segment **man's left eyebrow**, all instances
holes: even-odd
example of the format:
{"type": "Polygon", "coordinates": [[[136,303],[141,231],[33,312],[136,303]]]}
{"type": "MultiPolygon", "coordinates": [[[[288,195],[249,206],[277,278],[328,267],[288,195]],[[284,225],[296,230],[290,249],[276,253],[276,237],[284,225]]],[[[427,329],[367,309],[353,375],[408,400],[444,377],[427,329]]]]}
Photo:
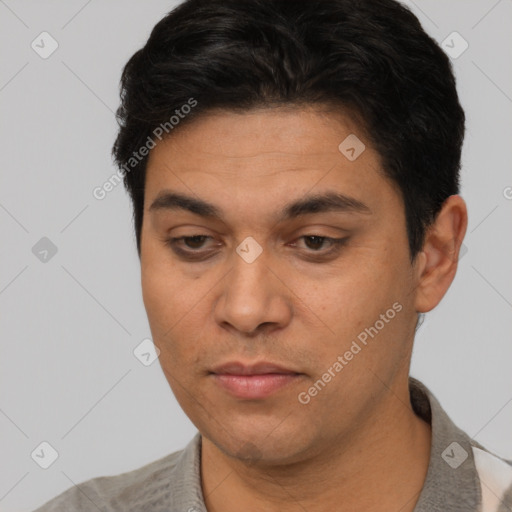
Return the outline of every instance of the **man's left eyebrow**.
{"type": "MultiPolygon", "coordinates": [[[[285,205],[278,213],[276,217],[277,221],[284,221],[293,219],[303,215],[330,212],[372,214],[371,210],[366,204],[355,198],[334,191],[330,191],[320,194],[310,195],[285,205]]],[[[150,211],[161,210],[185,210],[202,217],[213,218],[224,220],[224,216],[222,210],[213,204],[197,198],[181,193],[165,191],[158,195],[149,208],[150,211]]]]}
{"type": "Polygon", "coordinates": [[[289,220],[303,215],[327,212],[353,213],[372,214],[372,210],[363,202],[355,198],[336,192],[326,192],[326,193],[307,196],[301,199],[287,205],[283,208],[278,216],[279,220],[289,220]]]}

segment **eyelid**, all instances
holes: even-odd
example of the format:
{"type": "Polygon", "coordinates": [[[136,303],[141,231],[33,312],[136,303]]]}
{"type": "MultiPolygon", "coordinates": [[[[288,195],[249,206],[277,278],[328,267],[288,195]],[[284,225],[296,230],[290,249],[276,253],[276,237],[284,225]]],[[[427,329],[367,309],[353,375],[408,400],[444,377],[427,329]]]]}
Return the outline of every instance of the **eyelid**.
{"type": "Polygon", "coordinates": [[[181,241],[185,239],[197,238],[212,239],[213,237],[209,235],[201,234],[194,234],[192,235],[184,235],[177,237],[171,237],[164,239],[164,243],[170,246],[173,250],[177,250],[177,252],[184,254],[195,254],[193,253],[199,254],[200,250],[205,250],[202,248],[194,251],[194,250],[190,248],[186,250],[180,248],[176,248],[177,244],[181,241]]]}

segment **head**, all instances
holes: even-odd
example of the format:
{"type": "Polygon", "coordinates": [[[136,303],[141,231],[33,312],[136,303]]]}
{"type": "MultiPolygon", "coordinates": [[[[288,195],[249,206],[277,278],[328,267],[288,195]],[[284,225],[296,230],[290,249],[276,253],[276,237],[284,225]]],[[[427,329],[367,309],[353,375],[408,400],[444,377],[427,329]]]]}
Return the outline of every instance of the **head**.
{"type": "Polygon", "coordinates": [[[228,455],[242,457],[248,442],[256,444],[258,456],[269,463],[295,460],[323,449],[388,404],[390,390],[407,379],[417,316],[435,308],[452,282],[467,221],[464,201],[457,195],[464,120],[449,60],[406,7],[392,0],[306,0],[188,0],[156,24],[146,44],[125,65],[121,82],[120,131],[112,151],[132,200],[137,248],[141,262],[143,298],[162,368],[181,406],[200,431],[228,455]],[[219,383],[219,366],[236,361],[248,365],[264,361],[276,364],[296,374],[284,386],[264,397],[237,397],[219,383]]]}

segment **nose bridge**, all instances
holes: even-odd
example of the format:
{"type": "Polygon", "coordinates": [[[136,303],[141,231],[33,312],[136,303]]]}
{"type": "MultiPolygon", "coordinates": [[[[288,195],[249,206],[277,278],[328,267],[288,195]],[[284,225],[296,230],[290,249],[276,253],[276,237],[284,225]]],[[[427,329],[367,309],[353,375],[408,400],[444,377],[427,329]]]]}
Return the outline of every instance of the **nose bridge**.
{"type": "Polygon", "coordinates": [[[218,323],[229,323],[232,327],[245,332],[252,332],[262,323],[272,323],[281,325],[289,320],[290,308],[283,289],[278,283],[270,268],[272,264],[268,254],[264,251],[262,246],[251,237],[247,237],[239,245],[233,255],[232,262],[232,269],[228,276],[222,291],[222,295],[216,305],[215,316],[218,323]]]}
{"type": "Polygon", "coordinates": [[[252,306],[256,312],[256,306],[261,307],[268,298],[269,288],[269,268],[268,270],[269,258],[266,251],[264,255],[263,247],[252,237],[247,237],[238,245],[233,256],[233,268],[231,276],[228,280],[229,286],[228,292],[233,300],[236,298],[238,305],[249,304],[254,301],[252,306]]]}

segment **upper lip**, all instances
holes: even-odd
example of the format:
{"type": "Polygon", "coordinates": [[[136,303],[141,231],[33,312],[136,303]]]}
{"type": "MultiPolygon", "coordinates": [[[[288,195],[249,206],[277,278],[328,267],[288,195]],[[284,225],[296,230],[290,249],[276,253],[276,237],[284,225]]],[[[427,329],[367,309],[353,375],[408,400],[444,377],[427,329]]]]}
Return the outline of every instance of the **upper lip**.
{"type": "Polygon", "coordinates": [[[246,364],[239,362],[228,362],[213,369],[211,373],[218,374],[241,375],[253,375],[276,374],[297,374],[298,372],[270,362],[260,362],[252,364],[246,364]]]}

